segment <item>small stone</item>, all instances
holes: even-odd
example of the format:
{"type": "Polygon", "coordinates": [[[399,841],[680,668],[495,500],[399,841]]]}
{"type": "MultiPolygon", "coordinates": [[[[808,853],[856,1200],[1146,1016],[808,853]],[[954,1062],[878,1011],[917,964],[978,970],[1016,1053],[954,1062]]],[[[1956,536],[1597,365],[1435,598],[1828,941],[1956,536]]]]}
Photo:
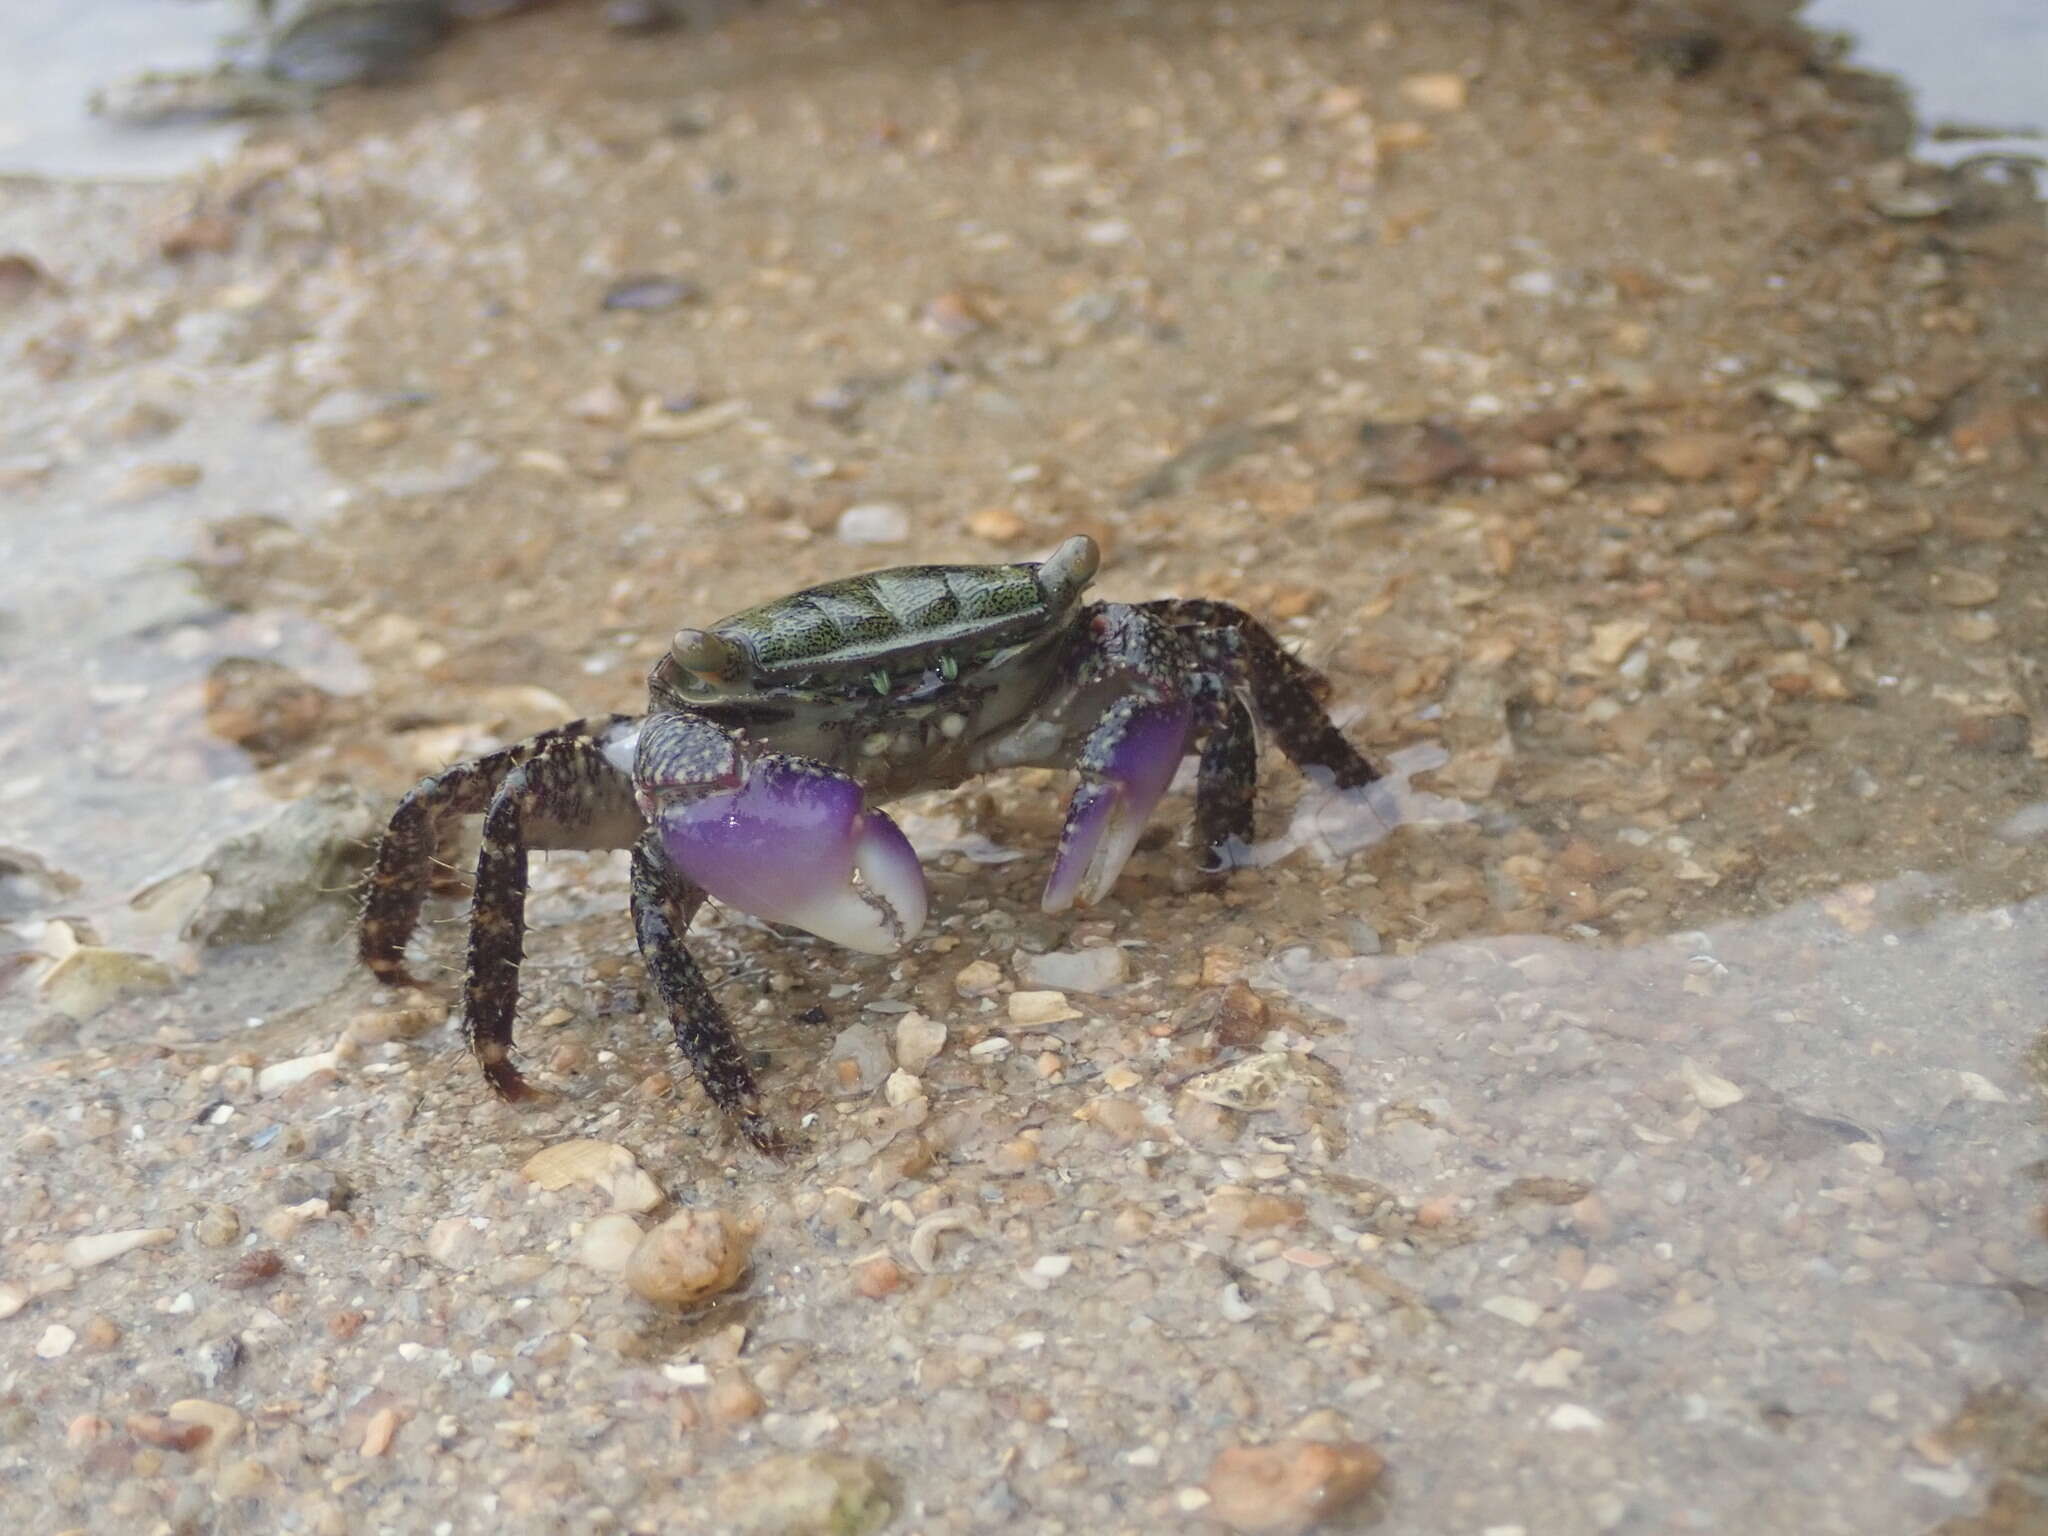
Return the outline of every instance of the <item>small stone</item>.
{"type": "Polygon", "coordinates": [[[206,675],[203,713],[209,732],[243,750],[262,765],[274,764],[315,737],[329,717],[335,697],[282,664],[260,658],[228,657],[216,662],[206,675]]]}
{"type": "Polygon", "coordinates": [[[240,1368],[246,1354],[239,1337],[229,1334],[214,1338],[197,1347],[190,1356],[193,1372],[203,1387],[211,1391],[240,1368]]]}
{"type": "Polygon", "coordinates": [[[207,1430],[206,1450],[209,1456],[216,1456],[240,1436],[244,1423],[243,1415],[228,1405],[205,1399],[186,1399],[173,1403],[165,1416],[173,1422],[199,1426],[207,1430]]]}
{"type": "Polygon", "coordinates": [[[122,476],[103,499],[107,506],[123,506],[139,503],[170,491],[185,489],[198,484],[204,475],[201,467],[193,463],[167,461],[138,464],[122,476]]]}
{"type": "Polygon", "coordinates": [[[1647,634],[1649,629],[1647,622],[1636,619],[1624,619],[1593,626],[1588,651],[1593,660],[1607,668],[1617,667],[1647,634]]]}
{"type": "Polygon", "coordinates": [[[77,1339],[76,1331],[62,1324],[51,1324],[45,1329],[34,1348],[38,1358],[47,1360],[59,1358],[69,1353],[77,1339]]]}
{"type": "Polygon", "coordinates": [[[375,1411],[366,1423],[359,1453],[366,1458],[381,1457],[390,1448],[400,1423],[399,1413],[388,1405],[375,1411]]]}
{"type": "Polygon", "coordinates": [[[1454,427],[1442,422],[1367,422],[1358,429],[1363,451],[1358,463],[1359,476],[1367,486],[1394,489],[1412,489],[1436,484],[1469,470],[1479,459],[1470,442],[1454,427]]]}
{"type": "Polygon", "coordinates": [[[247,1290],[265,1284],[283,1273],[284,1261],[276,1251],[271,1249],[257,1249],[244,1254],[220,1276],[219,1283],[228,1290],[247,1290]]]}
{"type": "Polygon", "coordinates": [[[1643,449],[1643,456],[1653,468],[1675,480],[1705,480],[1731,469],[1742,454],[1742,439],[1729,432],[1675,432],[1643,449]]]}
{"type": "Polygon", "coordinates": [[[975,998],[989,995],[997,990],[1003,979],[1002,971],[994,964],[986,960],[977,960],[962,968],[954,977],[954,988],[962,997],[975,998]]]}
{"type": "Polygon", "coordinates": [[[1234,1110],[1253,1112],[1271,1109],[1288,1096],[1301,1095],[1311,1102],[1321,1102],[1335,1092],[1336,1074],[1324,1063],[1288,1052],[1264,1052],[1193,1078],[1186,1085],[1186,1091],[1198,1100],[1234,1110]]]}
{"type": "Polygon", "coordinates": [[[229,1500],[255,1497],[265,1491],[270,1479],[269,1469],[260,1461],[253,1458],[238,1458],[221,1469],[215,1481],[214,1488],[216,1496],[223,1500],[229,1500]]]}
{"type": "Polygon", "coordinates": [[[585,1225],[578,1241],[578,1256],[586,1266],[603,1273],[624,1273],[643,1236],[642,1228],[632,1215],[622,1212],[610,1212],[596,1218],[585,1225]]]}
{"type": "Polygon", "coordinates": [[[1931,573],[1930,588],[1935,600],[1947,606],[1962,608],[1983,606],[1997,599],[2001,590],[1999,581],[1987,574],[1959,568],[1944,568],[1931,573]]]}
{"type": "Polygon", "coordinates": [[[1026,990],[1012,993],[1007,1000],[1008,1015],[1012,1023],[1026,1027],[1039,1027],[1080,1018],[1080,1014],[1070,1006],[1064,993],[1056,990],[1026,990]]]}
{"type": "Polygon", "coordinates": [[[884,1464],[875,1459],[825,1451],[779,1454],[721,1479],[714,1497],[726,1526],[744,1536],[868,1536],[882,1529],[895,1515],[897,1482],[884,1464]]]}
{"type": "Polygon", "coordinates": [[[615,1210],[644,1212],[654,1209],[666,1198],[658,1185],[639,1165],[630,1150],[617,1144],[589,1138],[577,1138],[547,1147],[530,1157],[521,1169],[522,1176],[546,1190],[556,1191],[574,1184],[584,1184],[608,1195],[615,1210]]]}
{"type": "Polygon", "coordinates": [[[10,1317],[24,1308],[29,1300],[29,1293],[26,1287],[13,1282],[0,1282],[0,1319],[10,1317]]]}
{"type": "Polygon", "coordinates": [[[942,1051],[948,1036],[948,1027],[942,1022],[933,1020],[920,1012],[913,1011],[899,1016],[895,1034],[895,1058],[899,1069],[918,1075],[942,1051]]]}
{"type": "Polygon", "coordinates": [[[720,1210],[683,1210],[648,1232],[640,1241],[623,1272],[627,1286],[647,1301],[679,1308],[688,1307],[731,1288],[746,1268],[753,1235],[720,1210]]]}
{"type": "Polygon", "coordinates": [[[343,1062],[339,1050],[330,1049],[266,1066],[257,1073],[255,1087],[259,1097],[279,1094],[321,1073],[338,1071],[343,1062]]]}
{"type": "Polygon", "coordinates": [[[204,1423],[177,1421],[165,1415],[150,1413],[136,1413],[128,1416],[124,1422],[124,1427],[130,1435],[148,1445],[181,1453],[190,1453],[198,1450],[208,1442],[212,1434],[212,1428],[204,1423]]]}
{"type": "Polygon", "coordinates": [[[76,1269],[90,1268],[110,1261],[138,1248],[161,1245],[175,1240],[177,1233],[173,1228],[144,1228],[111,1233],[84,1235],[72,1239],[65,1244],[63,1251],[64,1262],[76,1269]]]}
{"type": "Polygon", "coordinates": [[[1889,429],[1878,425],[1847,426],[1831,435],[1829,442],[1836,452],[1868,473],[1878,475],[1888,473],[1893,467],[1898,440],[1897,435],[1889,429]]]}
{"type": "Polygon", "coordinates": [[[601,301],[601,308],[608,311],[660,312],[703,299],[704,291],[700,284],[685,278],[657,275],[636,275],[616,281],[606,291],[601,301]]]}
{"type": "Polygon", "coordinates": [[[211,882],[208,896],[184,929],[187,937],[205,946],[254,944],[276,938],[300,917],[323,903],[352,910],[358,881],[385,820],[362,792],[346,784],[325,785],[291,804],[262,826],[219,843],[199,865],[211,882]]]}
{"type": "Polygon", "coordinates": [[[632,402],[615,379],[607,379],[571,398],[565,408],[568,414],[577,420],[596,425],[613,425],[624,422],[632,412],[632,402]]]}
{"type": "Polygon", "coordinates": [[[1407,101],[1426,110],[1449,113],[1464,110],[1468,100],[1468,84],[1464,77],[1452,72],[1426,72],[1408,76],[1399,82],[1398,92],[1407,101]]]}
{"type": "Polygon", "coordinates": [[[868,1256],[855,1262],[852,1268],[854,1287],[858,1294],[868,1299],[879,1299],[901,1289],[907,1283],[908,1274],[887,1252],[868,1256]]]}
{"type": "Polygon", "coordinates": [[[75,947],[42,977],[37,987],[43,1002],[54,1011],[74,1019],[88,1019],[117,1002],[130,997],[168,991],[177,986],[177,975],[161,962],[145,955],[91,945],[75,947]]]}
{"type": "Polygon", "coordinates": [[[1679,1068],[1679,1075],[1702,1108],[1710,1110],[1724,1108],[1742,1101],[1746,1096],[1743,1090],[1730,1080],[1713,1073],[1691,1058],[1682,1058],[1679,1068]]]}
{"type": "Polygon", "coordinates": [[[1008,543],[1023,537],[1028,532],[1028,525],[1009,508],[1001,506],[988,506],[969,514],[965,521],[968,531],[977,537],[996,543],[1008,543]]]}
{"type": "Polygon", "coordinates": [[[425,1245],[428,1257],[438,1264],[453,1270],[466,1270],[473,1264],[480,1246],[481,1234],[468,1217],[448,1217],[435,1222],[429,1230],[425,1245]]]}
{"type": "MultiPolygon", "coordinates": [[[[1019,978],[1042,988],[1093,994],[1106,992],[1126,982],[1130,973],[1127,952],[1116,945],[1104,945],[1080,950],[1054,951],[1022,957],[1018,964],[1019,978]]],[[[1033,995],[1021,992],[1012,996],[1013,1014],[1017,997],[1033,995]]]]}
{"type": "Polygon", "coordinates": [[[83,1449],[95,1444],[111,1432],[112,1426],[106,1419],[90,1414],[81,1414],[70,1420],[66,1426],[65,1439],[67,1446],[73,1449],[83,1449]]]}
{"type": "Polygon", "coordinates": [[[915,1074],[899,1068],[889,1074],[883,1085],[884,1100],[893,1108],[901,1108],[915,1100],[926,1096],[922,1079],[915,1074]]]}
{"type": "Polygon", "coordinates": [[[878,1028],[862,1023],[849,1026],[836,1037],[821,1066],[826,1092],[838,1097],[863,1097],[880,1087],[891,1071],[891,1055],[878,1028]]]}
{"type": "Polygon", "coordinates": [[[194,1236],[202,1245],[210,1247],[224,1247],[236,1241],[242,1233],[243,1225],[239,1213],[231,1206],[216,1203],[208,1205],[194,1224],[194,1236]]]}
{"type": "Polygon", "coordinates": [[[1488,1298],[1481,1302],[1481,1309],[1504,1320],[1524,1328],[1534,1327],[1542,1318],[1545,1308],[1539,1303],[1525,1298],[1503,1295],[1488,1298]]]}
{"type": "Polygon", "coordinates": [[[901,507],[888,503],[863,503],[848,508],[840,514],[835,526],[835,534],[843,542],[856,545],[876,545],[901,543],[909,538],[911,530],[908,514],[901,507]]]}
{"type": "Polygon", "coordinates": [[[713,1419],[726,1424],[742,1423],[758,1417],[766,1407],[765,1397],[743,1372],[733,1367],[719,1373],[707,1393],[706,1407],[713,1419]]]}
{"type": "Polygon", "coordinates": [[[1567,1403],[1556,1406],[1546,1418],[1545,1423],[1551,1429],[1561,1431],[1596,1431],[1605,1427],[1605,1422],[1598,1413],[1581,1405],[1567,1403]]]}
{"type": "Polygon", "coordinates": [[[1207,1513],[1247,1536],[1299,1536],[1354,1505],[1377,1483],[1384,1466],[1382,1458],[1363,1442],[1287,1440],[1263,1446],[1231,1447],[1217,1454],[1203,1485],[1212,1503],[1207,1513]]]}

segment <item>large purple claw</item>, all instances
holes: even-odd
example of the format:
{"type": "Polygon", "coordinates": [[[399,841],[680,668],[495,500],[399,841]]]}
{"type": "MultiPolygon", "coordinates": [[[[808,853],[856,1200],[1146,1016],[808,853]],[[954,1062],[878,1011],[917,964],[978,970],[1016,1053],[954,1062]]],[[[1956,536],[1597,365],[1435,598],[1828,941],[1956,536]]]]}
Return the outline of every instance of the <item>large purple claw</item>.
{"type": "Polygon", "coordinates": [[[891,953],[921,930],[926,916],[927,890],[920,863],[904,834],[883,812],[865,808],[863,788],[853,780],[810,760],[769,754],[737,760],[738,785],[665,796],[652,810],[665,850],[682,873],[722,903],[765,919],[793,925],[853,950],[876,954],[891,953]]]}
{"type": "Polygon", "coordinates": [[[1106,897],[1139,840],[1147,820],[1169,786],[1185,752],[1193,712],[1185,701],[1146,703],[1128,699],[1113,708],[1091,734],[1083,752],[1082,779],[1070,802],[1054,866],[1042,899],[1042,909],[1053,914],[1076,904],[1091,905],[1106,897]]]}

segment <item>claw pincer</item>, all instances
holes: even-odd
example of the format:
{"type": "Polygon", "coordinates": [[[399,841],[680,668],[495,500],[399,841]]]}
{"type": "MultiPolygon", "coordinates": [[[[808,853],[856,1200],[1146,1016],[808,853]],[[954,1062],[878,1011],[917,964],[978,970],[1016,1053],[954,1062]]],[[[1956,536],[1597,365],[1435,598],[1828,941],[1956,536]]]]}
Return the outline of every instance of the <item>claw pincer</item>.
{"type": "Polygon", "coordinates": [[[790,924],[862,953],[891,953],[922,930],[927,908],[927,888],[918,858],[902,832],[885,813],[866,807],[863,787],[848,776],[813,760],[762,750],[736,733],[701,719],[672,715],[652,717],[640,740],[636,769],[642,808],[659,833],[664,852],[684,875],[719,901],[767,920],[790,924]]]}

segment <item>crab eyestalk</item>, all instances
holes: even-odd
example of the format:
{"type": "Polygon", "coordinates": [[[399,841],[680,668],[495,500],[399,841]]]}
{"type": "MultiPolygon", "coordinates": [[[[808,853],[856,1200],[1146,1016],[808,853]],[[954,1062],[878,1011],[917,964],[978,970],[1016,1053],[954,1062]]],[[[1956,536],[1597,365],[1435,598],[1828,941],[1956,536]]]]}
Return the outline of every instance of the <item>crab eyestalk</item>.
{"type": "Polygon", "coordinates": [[[657,716],[643,734],[637,769],[641,802],[670,859],[684,875],[722,903],[770,921],[790,924],[858,952],[891,954],[921,930],[927,912],[927,889],[919,860],[901,830],[882,811],[866,808],[862,786],[846,776],[808,759],[760,751],[711,723],[680,716],[657,716]]]}

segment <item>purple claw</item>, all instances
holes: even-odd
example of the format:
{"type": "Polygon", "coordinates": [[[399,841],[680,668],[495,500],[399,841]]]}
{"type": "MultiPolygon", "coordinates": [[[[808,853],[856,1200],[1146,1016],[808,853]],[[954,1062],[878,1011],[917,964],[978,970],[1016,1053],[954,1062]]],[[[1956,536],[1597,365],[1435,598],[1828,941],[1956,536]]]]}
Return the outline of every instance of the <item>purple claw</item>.
{"type": "Polygon", "coordinates": [[[882,811],[866,809],[860,784],[808,760],[770,754],[738,761],[738,786],[667,797],[653,811],[665,849],[678,869],[720,902],[768,920],[794,925],[852,950],[878,954],[893,952],[923,928],[928,894],[919,861],[901,830],[882,811]]]}
{"type": "Polygon", "coordinates": [[[1129,701],[1111,710],[1091,735],[1082,755],[1083,780],[1071,799],[1052,873],[1041,904],[1047,913],[1062,912],[1074,904],[1091,905],[1106,897],[1135,847],[1149,817],[1170,784],[1184,754],[1193,712],[1187,702],[1143,703],[1129,701]]]}

